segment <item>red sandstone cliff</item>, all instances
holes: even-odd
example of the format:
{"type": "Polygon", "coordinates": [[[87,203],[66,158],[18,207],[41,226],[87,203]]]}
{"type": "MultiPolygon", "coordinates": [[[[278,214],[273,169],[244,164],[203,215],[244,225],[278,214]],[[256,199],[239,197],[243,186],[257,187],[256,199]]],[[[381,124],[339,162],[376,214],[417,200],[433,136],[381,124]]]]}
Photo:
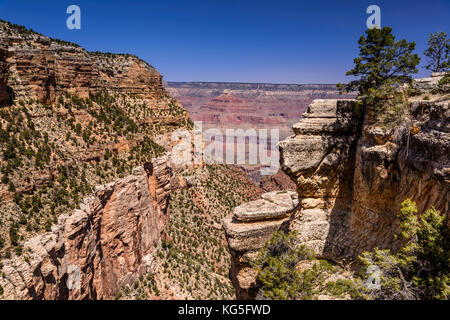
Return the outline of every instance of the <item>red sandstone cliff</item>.
{"type": "Polygon", "coordinates": [[[34,32],[11,28],[6,22],[0,22],[0,41],[4,50],[0,52],[0,61],[6,69],[8,85],[11,89],[11,93],[16,98],[24,97],[37,99],[41,102],[48,103],[55,101],[56,96],[64,90],[81,97],[85,97],[103,90],[107,90],[136,95],[145,98],[151,98],[158,97],[164,90],[161,82],[162,78],[157,70],[135,56],[90,52],[76,45],[52,39],[34,32]]]}
{"type": "Polygon", "coordinates": [[[156,157],[171,148],[169,133],[186,125],[189,116],[166,92],[161,84],[161,75],[150,65],[134,56],[89,52],[74,44],[48,38],[19,26],[0,21],[0,105],[2,113],[0,128],[3,134],[0,167],[11,168],[8,178],[15,187],[11,189],[3,183],[0,187],[1,210],[0,245],[2,299],[112,299],[122,285],[131,284],[152,265],[152,254],[166,233],[169,222],[169,194],[174,186],[180,186],[181,177],[175,178],[176,168],[167,155],[156,157]],[[14,158],[20,165],[5,156],[6,146],[9,142],[14,158]],[[30,198],[37,199],[40,205],[32,212],[30,198]],[[19,236],[14,242],[7,230],[15,229],[19,236]],[[45,161],[41,162],[44,149],[47,155],[45,161]],[[27,227],[18,221],[25,219],[27,227]],[[98,184],[93,193],[87,192],[98,184]]]}
{"type": "Polygon", "coordinates": [[[24,246],[24,255],[10,260],[3,260],[3,275],[0,279],[0,284],[4,289],[3,299],[113,299],[121,285],[131,285],[141,275],[147,273],[152,266],[152,253],[157,246],[167,229],[169,221],[168,203],[174,170],[168,156],[164,156],[133,170],[133,174],[121,180],[96,188],[95,194],[85,199],[75,211],[59,216],[57,224],[52,227],[52,231],[32,238],[24,246]]]}

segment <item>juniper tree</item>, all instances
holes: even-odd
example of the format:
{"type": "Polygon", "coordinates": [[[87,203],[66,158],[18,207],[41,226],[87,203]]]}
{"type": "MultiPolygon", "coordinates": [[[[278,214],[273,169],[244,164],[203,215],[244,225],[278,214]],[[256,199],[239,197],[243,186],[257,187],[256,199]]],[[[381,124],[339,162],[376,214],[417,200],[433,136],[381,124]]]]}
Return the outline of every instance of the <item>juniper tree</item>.
{"type": "Polygon", "coordinates": [[[389,85],[408,83],[412,81],[410,74],[419,72],[416,68],[420,61],[419,55],[412,53],[416,45],[414,42],[408,42],[404,39],[397,41],[392,33],[392,28],[388,27],[384,27],[380,29],[375,28],[366,30],[366,35],[362,35],[358,41],[360,50],[359,57],[354,59],[355,67],[348,71],[345,75],[359,77],[359,79],[354,80],[347,84],[338,84],[338,88],[343,92],[359,91],[360,96],[366,96],[370,89],[377,90],[389,85]]]}
{"type": "Polygon", "coordinates": [[[444,72],[450,70],[450,39],[448,39],[445,32],[438,32],[430,34],[428,41],[429,48],[423,54],[428,57],[428,64],[425,68],[433,72],[444,72]]]}

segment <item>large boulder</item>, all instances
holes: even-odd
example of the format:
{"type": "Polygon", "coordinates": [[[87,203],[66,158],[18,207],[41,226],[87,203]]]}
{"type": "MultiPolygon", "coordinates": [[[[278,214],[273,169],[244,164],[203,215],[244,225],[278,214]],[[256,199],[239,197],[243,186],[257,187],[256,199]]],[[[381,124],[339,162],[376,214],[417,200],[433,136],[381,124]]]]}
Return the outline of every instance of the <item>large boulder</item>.
{"type": "Polygon", "coordinates": [[[232,257],[231,262],[230,277],[236,289],[236,294],[238,299],[252,299],[256,296],[257,290],[257,286],[256,282],[257,272],[252,267],[251,261],[257,256],[258,252],[278,229],[287,221],[289,216],[298,204],[297,193],[290,191],[276,191],[262,195],[261,199],[247,203],[235,208],[234,213],[228,216],[224,219],[223,224],[230,252],[232,257]]]}

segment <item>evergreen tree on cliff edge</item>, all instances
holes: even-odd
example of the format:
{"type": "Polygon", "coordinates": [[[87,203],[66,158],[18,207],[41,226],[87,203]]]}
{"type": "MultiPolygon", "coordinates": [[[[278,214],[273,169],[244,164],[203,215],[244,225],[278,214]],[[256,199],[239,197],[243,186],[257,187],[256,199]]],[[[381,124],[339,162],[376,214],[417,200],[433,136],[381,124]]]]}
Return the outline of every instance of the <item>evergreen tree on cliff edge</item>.
{"type": "Polygon", "coordinates": [[[360,78],[347,84],[338,83],[338,88],[343,92],[349,92],[358,90],[361,97],[365,97],[371,90],[378,90],[388,85],[398,85],[411,82],[412,78],[410,74],[418,72],[417,66],[420,61],[420,57],[416,54],[412,53],[416,45],[414,42],[408,42],[404,39],[395,42],[395,37],[392,33],[392,28],[388,27],[384,27],[381,29],[374,28],[366,30],[366,34],[361,36],[358,42],[360,51],[359,57],[354,59],[355,67],[346,73],[347,76],[355,76],[360,78]]]}

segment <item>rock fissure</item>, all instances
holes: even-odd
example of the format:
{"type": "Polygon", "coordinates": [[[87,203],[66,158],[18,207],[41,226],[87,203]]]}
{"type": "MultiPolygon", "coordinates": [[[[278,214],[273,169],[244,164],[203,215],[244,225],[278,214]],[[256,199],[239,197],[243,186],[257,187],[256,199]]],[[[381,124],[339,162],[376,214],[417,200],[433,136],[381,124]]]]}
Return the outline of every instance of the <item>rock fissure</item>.
{"type": "MultiPolygon", "coordinates": [[[[160,195],[162,190],[166,191],[165,196],[156,199],[150,192],[149,181],[150,177],[144,169],[142,167],[134,169],[132,175],[110,184],[98,187],[94,197],[87,197],[78,209],[69,214],[60,216],[57,224],[53,226],[51,232],[31,238],[24,246],[24,255],[10,260],[2,260],[4,276],[0,278],[0,283],[4,289],[4,297],[12,299],[112,299],[122,284],[131,284],[138,275],[144,273],[146,268],[143,257],[150,254],[158,243],[167,226],[166,220],[157,221],[162,218],[158,213],[167,210],[159,204],[167,205],[167,190],[170,190],[171,175],[165,175],[165,179],[160,179],[155,187],[155,193],[160,195]],[[80,287],[68,291],[66,283],[69,265],[80,269],[80,287]]],[[[167,155],[153,161],[154,175],[158,175],[162,172],[167,172],[169,166],[173,165],[167,155]]]]}
{"type": "MultiPolygon", "coordinates": [[[[231,216],[223,220],[232,261],[230,274],[238,299],[254,299],[258,291],[256,270],[252,269],[251,260],[272,234],[282,226],[285,231],[297,231],[296,241],[313,249],[318,257],[345,264],[353,264],[361,253],[376,247],[394,249],[399,245],[393,236],[398,230],[397,216],[402,202],[408,197],[416,202],[420,213],[433,206],[449,216],[450,192],[450,165],[448,157],[450,153],[450,111],[448,99],[438,98],[434,100],[410,100],[408,104],[409,114],[389,130],[376,121],[373,110],[362,110],[356,100],[314,100],[300,121],[293,126],[294,134],[279,143],[281,168],[297,185],[298,204],[286,218],[281,219],[276,223],[262,220],[255,224],[234,220],[231,216]]],[[[422,93],[436,90],[437,79],[418,80],[416,85],[422,93]]],[[[234,209],[242,216],[252,215],[261,199],[234,209]]],[[[273,207],[271,213],[260,213],[266,216],[277,214],[273,207]]]]}

